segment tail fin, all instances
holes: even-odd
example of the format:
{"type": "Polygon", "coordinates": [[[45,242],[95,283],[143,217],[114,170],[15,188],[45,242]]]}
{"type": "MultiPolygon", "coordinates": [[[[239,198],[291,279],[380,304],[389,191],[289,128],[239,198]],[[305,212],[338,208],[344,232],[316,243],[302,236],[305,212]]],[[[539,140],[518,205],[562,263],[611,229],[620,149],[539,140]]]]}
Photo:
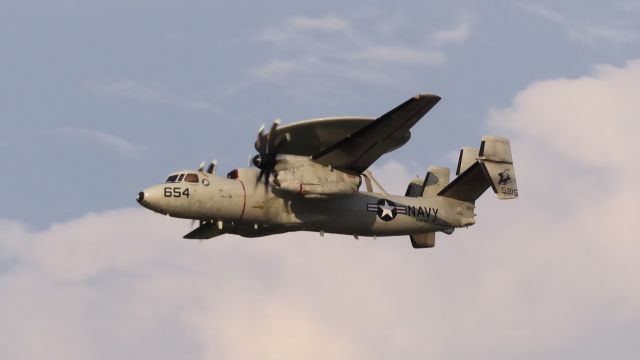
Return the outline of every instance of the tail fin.
{"type": "Polygon", "coordinates": [[[431,166],[428,170],[427,174],[424,180],[418,179],[414,179],[409,184],[405,196],[412,197],[429,197],[434,196],[449,183],[450,176],[450,172],[449,168],[436,166],[431,166]]]}
{"type": "Polygon", "coordinates": [[[509,140],[503,137],[489,136],[483,136],[480,149],[472,148],[462,148],[456,173],[458,176],[448,185],[438,193],[438,195],[463,201],[474,203],[490,186],[500,199],[514,199],[518,197],[518,193],[515,174],[509,140]]]}

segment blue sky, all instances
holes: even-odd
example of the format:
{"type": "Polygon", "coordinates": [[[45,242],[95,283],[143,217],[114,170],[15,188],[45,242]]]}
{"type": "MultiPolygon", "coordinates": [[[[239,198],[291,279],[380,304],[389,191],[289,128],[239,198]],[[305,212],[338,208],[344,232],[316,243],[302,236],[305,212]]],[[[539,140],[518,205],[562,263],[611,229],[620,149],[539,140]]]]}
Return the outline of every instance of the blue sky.
{"type": "Polygon", "coordinates": [[[311,358],[468,358],[470,354],[494,358],[583,357],[631,358],[632,341],[640,334],[640,291],[635,283],[640,253],[630,228],[638,214],[635,168],[629,166],[637,149],[640,40],[640,1],[501,1],[397,2],[373,1],[333,2],[277,1],[268,3],[200,1],[0,1],[0,158],[5,174],[0,181],[0,290],[7,294],[0,312],[17,331],[0,345],[11,358],[41,358],[30,342],[41,340],[43,352],[66,358],[160,357],[241,358],[292,356],[311,358]],[[485,133],[511,136],[522,197],[514,205],[483,198],[478,225],[441,243],[431,252],[412,252],[407,239],[357,243],[338,236],[322,242],[313,234],[291,234],[254,243],[232,237],[200,245],[179,241],[189,223],[167,220],[136,208],[135,193],[176,169],[195,168],[203,160],[218,159],[222,172],[247,164],[258,127],[280,117],[284,123],[315,117],[342,115],[378,116],[420,91],[438,94],[444,98],[413,130],[411,142],[377,162],[376,171],[387,186],[401,192],[407,181],[430,165],[455,166],[454,155],[461,146],[474,146],[485,133]],[[255,349],[246,349],[240,341],[245,330],[256,339],[255,349]],[[422,310],[421,300],[434,307],[417,313],[399,309],[405,304],[422,310]],[[335,300],[335,293],[343,293],[369,305],[335,300]],[[423,347],[417,333],[439,331],[423,347]],[[39,338],[28,337],[30,329],[43,329],[39,338]],[[141,339],[138,345],[127,340],[128,335],[141,339]],[[51,298],[48,308],[37,299],[51,298]],[[478,331],[487,334],[468,342],[478,331]],[[407,280],[398,285],[391,275],[407,280]],[[325,345],[336,344],[332,354],[325,345]]]}
{"type": "Polygon", "coordinates": [[[507,105],[515,92],[538,79],[579,76],[600,63],[619,65],[638,54],[638,12],[632,1],[603,5],[599,2],[525,3],[493,1],[488,4],[457,2],[438,3],[410,2],[393,7],[383,2],[320,3],[288,2],[257,4],[250,2],[173,1],[95,2],[78,1],[44,2],[4,2],[1,9],[2,83],[0,96],[3,124],[1,156],[6,172],[17,175],[4,178],[1,217],[20,220],[40,228],[54,221],[64,221],[88,212],[131,206],[133,196],[141,187],[159,180],[172,169],[195,167],[203,160],[217,157],[223,170],[246,164],[257,127],[278,117],[288,122],[314,117],[349,114],[378,116],[416,92],[434,92],[445,99],[414,131],[414,141],[390,157],[410,163],[415,172],[429,164],[450,161],[445,155],[487,131],[483,121],[489,108],[507,105]]]}

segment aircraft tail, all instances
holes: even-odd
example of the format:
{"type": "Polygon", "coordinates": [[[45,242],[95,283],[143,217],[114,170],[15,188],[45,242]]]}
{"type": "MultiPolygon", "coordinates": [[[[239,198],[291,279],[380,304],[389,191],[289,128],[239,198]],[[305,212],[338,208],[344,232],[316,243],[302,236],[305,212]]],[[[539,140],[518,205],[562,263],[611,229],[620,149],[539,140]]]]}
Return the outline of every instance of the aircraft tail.
{"type": "Polygon", "coordinates": [[[450,180],[450,171],[448,167],[432,166],[428,168],[427,174],[424,180],[420,179],[414,179],[409,184],[405,196],[412,197],[429,197],[434,196],[448,184],[450,180]]]}
{"type": "Polygon", "coordinates": [[[461,148],[458,166],[456,172],[457,177],[440,191],[437,195],[470,203],[474,203],[490,186],[499,199],[514,199],[518,197],[518,191],[509,140],[503,137],[491,136],[483,136],[480,149],[467,147],[461,148]]]}

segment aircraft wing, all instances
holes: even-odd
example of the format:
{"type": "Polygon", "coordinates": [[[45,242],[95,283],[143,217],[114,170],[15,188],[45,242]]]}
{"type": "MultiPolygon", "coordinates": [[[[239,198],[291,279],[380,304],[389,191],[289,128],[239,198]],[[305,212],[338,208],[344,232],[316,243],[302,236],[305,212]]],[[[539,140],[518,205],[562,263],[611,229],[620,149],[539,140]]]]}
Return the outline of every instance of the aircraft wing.
{"type": "Polygon", "coordinates": [[[208,222],[201,225],[187,234],[182,237],[188,239],[196,239],[201,240],[208,239],[222,235],[227,233],[227,231],[222,230],[217,227],[217,224],[210,222],[208,222]]]}
{"type": "Polygon", "coordinates": [[[362,173],[382,155],[404,145],[410,138],[410,128],[416,124],[441,98],[435,95],[427,94],[420,94],[415,96],[353,133],[332,145],[312,155],[312,159],[318,163],[338,169],[362,173]]]}

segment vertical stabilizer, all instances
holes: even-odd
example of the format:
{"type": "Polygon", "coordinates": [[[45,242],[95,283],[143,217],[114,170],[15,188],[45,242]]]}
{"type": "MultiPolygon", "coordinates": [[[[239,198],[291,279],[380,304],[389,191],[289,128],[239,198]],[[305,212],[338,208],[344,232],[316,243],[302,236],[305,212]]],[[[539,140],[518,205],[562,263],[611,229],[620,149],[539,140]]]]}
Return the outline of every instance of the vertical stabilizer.
{"type": "Polygon", "coordinates": [[[427,175],[423,184],[423,190],[422,197],[429,197],[437,195],[445,186],[449,184],[450,178],[450,169],[446,167],[435,166],[431,166],[428,170],[427,175]]]}
{"type": "Polygon", "coordinates": [[[457,167],[456,172],[456,176],[460,175],[461,173],[465,171],[478,160],[480,148],[468,147],[461,148],[457,167]]]}
{"type": "Polygon", "coordinates": [[[518,191],[509,140],[503,137],[491,136],[483,136],[480,149],[470,148],[463,148],[461,151],[457,171],[459,175],[448,185],[438,193],[438,195],[462,201],[474,203],[490,186],[500,199],[514,199],[518,197],[518,191]]]}
{"type": "Polygon", "coordinates": [[[450,171],[448,167],[430,166],[424,180],[417,178],[412,180],[409,184],[405,193],[405,196],[410,197],[429,197],[437,195],[449,182],[450,176],[450,171]]]}
{"type": "Polygon", "coordinates": [[[499,199],[514,199],[518,197],[518,192],[510,145],[509,140],[503,137],[487,136],[483,136],[479,154],[479,160],[482,164],[485,171],[491,182],[491,186],[493,190],[497,195],[499,199]]]}

